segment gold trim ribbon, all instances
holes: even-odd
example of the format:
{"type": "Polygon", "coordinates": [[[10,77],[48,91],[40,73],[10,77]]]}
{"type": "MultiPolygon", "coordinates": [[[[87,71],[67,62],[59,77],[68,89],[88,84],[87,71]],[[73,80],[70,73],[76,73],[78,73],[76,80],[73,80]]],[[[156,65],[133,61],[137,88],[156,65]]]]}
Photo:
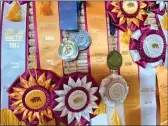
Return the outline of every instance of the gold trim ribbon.
{"type": "Polygon", "coordinates": [[[36,20],[37,26],[34,27],[37,27],[38,41],[38,46],[37,44],[39,51],[39,60],[41,60],[36,62],[40,63],[40,68],[43,69],[51,70],[60,76],[63,76],[63,71],[62,60],[59,56],[58,54],[58,50],[60,43],[61,38],[60,38],[59,19],[58,5],[58,1],[53,1],[49,2],[35,2],[36,14],[36,20]]]}
{"type": "MultiPolygon", "coordinates": [[[[92,42],[90,48],[90,69],[92,77],[100,84],[101,80],[110,74],[109,68],[108,68],[106,63],[107,59],[108,51],[107,30],[106,20],[105,3],[105,2],[95,2],[88,1],[86,4],[86,16],[88,27],[88,32],[90,35],[92,39],[92,42]]],[[[105,113],[105,108],[106,108],[103,102],[101,102],[99,107],[95,112],[94,114],[98,114],[105,113]]]]}

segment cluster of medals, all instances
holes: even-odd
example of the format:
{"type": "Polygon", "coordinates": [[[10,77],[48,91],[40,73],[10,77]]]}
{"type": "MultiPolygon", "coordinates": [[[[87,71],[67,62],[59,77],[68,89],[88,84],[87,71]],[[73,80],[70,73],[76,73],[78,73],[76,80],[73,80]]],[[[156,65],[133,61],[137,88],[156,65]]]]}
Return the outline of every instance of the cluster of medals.
{"type": "Polygon", "coordinates": [[[65,61],[72,61],[77,58],[79,51],[80,50],[84,50],[88,48],[90,46],[91,42],[91,38],[89,34],[87,34],[89,33],[83,30],[79,30],[78,32],[74,32],[71,37],[71,40],[69,40],[65,42],[62,43],[59,48],[59,54],[61,58],[65,61]]]}

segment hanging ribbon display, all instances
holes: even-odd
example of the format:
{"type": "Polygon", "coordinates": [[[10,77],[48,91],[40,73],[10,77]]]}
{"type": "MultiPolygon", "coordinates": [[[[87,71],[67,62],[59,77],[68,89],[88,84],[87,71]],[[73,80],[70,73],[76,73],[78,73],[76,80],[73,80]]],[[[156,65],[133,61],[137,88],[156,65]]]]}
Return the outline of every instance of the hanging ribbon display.
{"type": "Polygon", "coordinates": [[[60,43],[59,43],[61,39],[60,36],[61,36],[59,26],[59,17],[58,6],[58,2],[50,1],[46,1],[48,2],[33,2],[34,18],[35,29],[36,41],[37,63],[37,67],[40,68],[54,71],[54,72],[60,76],[63,76],[63,72],[62,61],[58,54],[58,50],[60,43]]]}
{"type": "Polygon", "coordinates": [[[59,4],[59,8],[60,24],[60,29],[63,30],[76,30],[78,29],[77,14],[77,1],[60,1],[59,4]]]}
{"type": "Polygon", "coordinates": [[[2,15],[1,20],[2,18],[1,31],[1,51],[1,99],[3,101],[1,104],[1,109],[8,108],[8,95],[6,91],[13,81],[22,73],[27,69],[27,43],[28,37],[27,33],[28,29],[27,19],[28,15],[27,11],[28,9],[28,5],[25,1],[24,3],[20,2],[3,2],[2,7],[2,15]],[[12,72],[12,77],[11,75],[12,72]]]}
{"type": "Polygon", "coordinates": [[[93,112],[98,106],[100,102],[100,96],[98,90],[98,86],[91,76],[90,75],[86,75],[79,73],[73,73],[68,76],[64,76],[60,81],[59,84],[56,85],[53,90],[53,94],[52,99],[53,97],[52,107],[54,112],[54,116],[56,117],[62,122],[67,125],[73,125],[71,126],[78,124],[85,125],[89,123],[91,118],[94,117],[93,112]]]}
{"type": "Polygon", "coordinates": [[[128,93],[128,87],[126,82],[122,77],[118,75],[112,74],[103,79],[101,83],[99,91],[101,96],[103,100],[106,105],[106,111],[108,118],[107,116],[108,121],[108,125],[123,125],[121,121],[117,111],[116,108],[119,104],[122,104],[126,97],[128,93]]]}
{"type": "Polygon", "coordinates": [[[25,72],[19,77],[18,77],[10,87],[8,90],[9,96],[10,97],[9,102],[10,108],[19,120],[23,120],[27,124],[45,124],[50,121],[53,117],[52,112],[50,107],[51,99],[51,93],[50,93],[54,86],[58,83],[59,79],[55,74],[50,71],[37,69],[39,70],[30,70],[25,72]]]}

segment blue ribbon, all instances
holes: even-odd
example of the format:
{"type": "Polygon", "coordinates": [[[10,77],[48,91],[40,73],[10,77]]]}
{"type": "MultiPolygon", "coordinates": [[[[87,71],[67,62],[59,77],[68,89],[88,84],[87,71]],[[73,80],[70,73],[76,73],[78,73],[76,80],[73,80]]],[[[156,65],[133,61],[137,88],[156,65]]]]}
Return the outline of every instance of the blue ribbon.
{"type": "MultiPolygon", "coordinates": [[[[1,36],[2,36],[0,41],[1,47],[1,56],[0,54],[1,62],[1,83],[1,101],[3,101],[1,104],[1,108],[8,108],[8,95],[7,90],[11,85],[16,78],[26,70],[26,27],[26,20],[19,22],[11,22],[6,19],[5,16],[8,12],[9,7],[12,2],[9,3],[9,1],[6,3],[5,1],[3,5],[4,7],[2,15],[3,16],[2,25],[0,30],[1,32],[1,36]]],[[[27,5],[22,5],[22,9],[27,10],[27,5]]],[[[24,12],[22,17],[26,17],[28,13],[24,12]]]]}
{"type": "Polygon", "coordinates": [[[78,28],[78,26],[77,15],[78,17],[77,12],[77,1],[59,1],[59,8],[60,24],[60,29],[63,30],[77,30],[78,28]]]}
{"type": "Polygon", "coordinates": [[[115,26],[112,21],[110,17],[109,20],[110,32],[111,35],[114,35],[116,30],[115,26]]]}

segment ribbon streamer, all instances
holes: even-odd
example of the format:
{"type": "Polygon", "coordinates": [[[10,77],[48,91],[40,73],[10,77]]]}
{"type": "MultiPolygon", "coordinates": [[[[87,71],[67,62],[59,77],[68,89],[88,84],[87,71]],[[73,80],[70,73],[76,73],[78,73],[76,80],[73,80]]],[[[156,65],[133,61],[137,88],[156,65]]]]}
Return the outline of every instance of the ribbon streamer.
{"type": "MultiPolygon", "coordinates": [[[[1,30],[2,34],[1,35],[2,37],[0,41],[1,41],[1,68],[2,66],[1,73],[1,90],[2,88],[1,95],[1,101],[2,99],[3,103],[1,103],[1,109],[6,108],[8,108],[8,95],[6,91],[10,86],[13,81],[22,73],[27,69],[27,36],[28,38],[27,33],[28,28],[27,23],[27,18],[21,22],[16,22],[18,23],[7,21],[4,17],[8,11],[8,7],[9,9],[12,5],[8,3],[4,2],[3,1],[2,10],[2,24],[3,24],[0,30],[1,30]],[[12,72],[12,77],[11,75],[12,72]]],[[[24,18],[28,16],[26,12],[28,8],[27,4],[23,4],[19,6],[24,10],[22,13],[24,18]]]]}

